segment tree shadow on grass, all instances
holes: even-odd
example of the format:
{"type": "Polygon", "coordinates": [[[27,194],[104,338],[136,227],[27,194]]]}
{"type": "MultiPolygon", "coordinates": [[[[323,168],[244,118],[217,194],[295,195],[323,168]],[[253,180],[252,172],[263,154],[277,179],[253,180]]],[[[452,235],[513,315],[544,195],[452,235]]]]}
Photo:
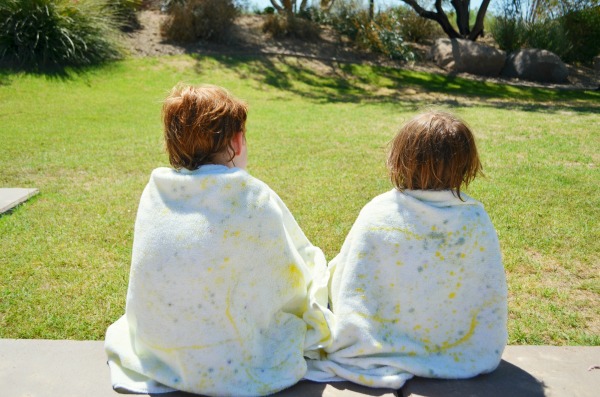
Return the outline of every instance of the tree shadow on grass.
{"type": "Polygon", "coordinates": [[[56,66],[41,68],[30,68],[8,63],[0,63],[0,86],[5,85],[10,85],[13,77],[20,75],[27,75],[41,77],[55,81],[66,81],[78,78],[84,78],[91,75],[96,72],[106,70],[115,67],[119,61],[111,60],[91,65],[73,66],[56,66]]]}
{"type": "Polygon", "coordinates": [[[237,72],[242,79],[252,78],[260,86],[268,86],[292,93],[318,103],[389,103],[400,102],[410,107],[418,108],[428,105],[456,107],[461,106],[489,107],[551,113],[565,110],[582,113],[600,113],[600,92],[594,91],[523,87],[471,80],[459,77],[428,73],[390,67],[341,62],[334,60],[308,56],[220,55],[203,56],[191,54],[198,61],[197,66],[198,70],[202,69],[201,59],[206,58],[214,60],[226,68],[237,72]]]}

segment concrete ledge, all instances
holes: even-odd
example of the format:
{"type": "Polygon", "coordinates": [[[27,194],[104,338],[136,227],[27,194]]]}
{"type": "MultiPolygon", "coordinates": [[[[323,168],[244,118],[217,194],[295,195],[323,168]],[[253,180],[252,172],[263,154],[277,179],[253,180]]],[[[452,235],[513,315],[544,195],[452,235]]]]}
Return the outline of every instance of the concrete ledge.
{"type": "Polygon", "coordinates": [[[497,370],[492,373],[467,380],[438,380],[415,378],[409,381],[402,389],[401,397],[462,397],[471,396],[498,397],[502,396],[515,397],[536,397],[540,396],[561,397],[600,397],[600,369],[589,369],[595,366],[600,366],[600,347],[556,346],[508,346],[503,355],[503,359],[497,370]]]}
{"type": "MultiPolygon", "coordinates": [[[[123,396],[112,389],[102,341],[26,340],[0,339],[0,396],[5,397],[116,397],[123,396]]],[[[275,397],[359,397],[364,396],[387,397],[397,397],[396,391],[383,389],[373,389],[346,382],[327,384],[316,383],[305,381],[272,396],[275,397]]],[[[157,397],[189,397],[195,395],[187,393],[177,392],[153,396],[157,397]]]]}
{"type": "MultiPolygon", "coordinates": [[[[595,397],[600,395],[600,369],[589,369],[600,365],[600,347],[508,346],[504,354],[501,365],[495,372],[468,380],[437,380],[418,378],[411,380],[400,390],[373,389],[346,382],[322,384],[305,381],[274,395],[274,397],[358,397],[365,396],[388,397],[533,397],[544,396],[595,397]]],[[[112,390],[102,341],[26,340],[0,339],[0,396],[8,397],[117,397],[121,395],[112,390]]],[[[193,396],[187,393],[178,392],[161,395],[167,397],[193,396]]]]}
{"type": "Polygon", "coordinates": [[[22,203],[39,192],[38,189],[32,188],[0,188],[0,214],[5,212],[22,203]]]}

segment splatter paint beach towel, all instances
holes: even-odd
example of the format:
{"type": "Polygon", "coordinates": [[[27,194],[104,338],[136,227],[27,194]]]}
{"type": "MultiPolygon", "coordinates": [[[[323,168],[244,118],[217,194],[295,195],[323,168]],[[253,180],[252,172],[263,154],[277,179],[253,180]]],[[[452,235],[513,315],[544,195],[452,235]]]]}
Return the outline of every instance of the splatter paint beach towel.
{"type": "Polygon", "coordinates": [[[328,342],[329,332],[323,312],[327,310],[327,267],[323,253],[309,242],[280,198],[266,185],[243,170],[216,165],[206,165],[195,171],[180,171],[164,168],[155,169],[141,198],[135,228],[131,270],[125,315],[108,328],[105,344],[114,388],[118,390],[145,393],[164,393],[176,389],[200,394],[224,396],[253,396],[270,394],[294,384],[304,376],[307,367],[304,357],[328,342]]]}
{"type": "Polygon", "coordinates": [[[306,378],[317,381],[332,381],[346,379],[363,385],[398,389],[414,375],[435,378],[466,378],[494,370],[499,363],[506,343],[507,294],[505,277],[496,232],[482,205],[463,193],[463,202],[449,191],[401,191],[393,190],[377,197],[364,207],[346,239],[340,253],[330,264],[331,279],[330,296],[334,318],[331,324],[332,344],[326,348],[327,358],[320,361],[310,361],[306,378]]]}

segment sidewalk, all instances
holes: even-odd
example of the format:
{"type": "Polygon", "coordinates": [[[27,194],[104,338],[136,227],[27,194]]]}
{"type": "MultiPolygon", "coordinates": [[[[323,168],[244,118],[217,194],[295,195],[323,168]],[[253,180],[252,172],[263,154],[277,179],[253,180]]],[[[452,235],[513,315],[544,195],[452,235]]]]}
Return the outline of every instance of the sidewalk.
{"type": "MultiPolygon", "coordinates": [[[[587,370],[593,366],[600,366],[600,347],[508,346],[504,354],[501,365],[494,373],[469,380],[436,380],[416,378],[410,381],[399,391],[380,389],[372,389],[345,382],[326,384],[302,382],[291,388],[278,393],[273,397],[357,397],[366,396],[389,397],[531,397],[543,396],[559,397],[596,397],[600,395],[600,369],[587,370]]],[[[0,339],[0,394],[4,397],[113,397],[123,396],[112,390],[102,341],[24,340],[0,339]]],[[[179,392],[162,395],[166,397],[193,396],[179,392]]]]}

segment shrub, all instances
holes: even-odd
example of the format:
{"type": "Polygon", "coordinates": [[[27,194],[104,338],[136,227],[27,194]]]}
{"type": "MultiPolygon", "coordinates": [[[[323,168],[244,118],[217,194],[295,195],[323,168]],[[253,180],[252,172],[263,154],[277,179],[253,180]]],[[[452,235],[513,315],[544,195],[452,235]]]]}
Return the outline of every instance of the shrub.
{"type": "Polygon", "coordinates": [[[544,49],[552,52],[564,59],[571,49],[571,45],[564,29],[558,20],[546,20],[532,23],[528,23],[519,18],[497,17],[491,27],[491,32],[492,36],[500,48],[508,52],[513,52],[522,48],[531,48],[544,49]]]}
{"type": "Polygon", "coordinates": [[[320,26],[310,20],[292,15],[268,14],[262,26],[262,31],[269,34],[273,37],[279,38],[286,37],[290,37],[309,41],[313,41],[319,38],[320,32],[320,26]]]}
{"type": "Polygon", "coordinates": [[[527,26],[525,45],[530,48],[535,48],[547,50],[552,52],[559,56],[563,60],[571,49],[572,46],[562,25],[559,20],[545,20],[538,22],[532,23],[527,26]]]}
{"type": "Polygon", "coordinates": [[[490,27],[490,33],[499,47],[501,49],[508,52],[513,52],[522,48],[526,44],[527,30],[525,22],[519,18],[501,16],[494,19],[490,27]]]}
{"type": "Polygon", "coordinates": [[[174,2],[168,9],[168,16],[161,25],[161,34],[168,39],[180,42],[190,42],[198,40],[217,41],[225,41],[234,21],[238,14],[238,10],[233,0],[187,0],[174,2]]]}
{"type": "Polygon", "coordinates": [[[377,53],[383,54],[391,59],[406,60],[410,60],[414,59],[414,53],[405,44],[402,32],[402,26],[401,22],[393,11],[379,13],[371,20],[368,11],[358,6],[354,2],[350,2],[337,8],[335,14],[331,16],[331,24],[333,28],[341,34],[347,37],[359,48],[377,53]]]}
{"type": "Polygon", "coordinates": [[[401,36],[407,41],[418,43],[424,43],[436,38],[445,36],[445,34],[437,23],[429,19],[423,18],[411,9],[404,7],[396,7],[390,11],[398,22],[401,36]]]}
{"type": "Polygon", "coordinates": [[[0,4],[0,60],[5,65],[27,70],[44,71],[97,64],[109,60],[120,58],[123,54],[115,39],[117,32],[115,18],[105,0],[81,0],[76,2],[67,0],[3,0],[0,4]]]}
{"type": "Polygon", "coordinates": [[[360,25],[359,30],[359,34],[356,40],[360,47],[378,53],[382,54],[391,59],[398,60],[414,60],[414,54],[410,48],[405,45],[401,30],[401,23],[390,14],[386,13],[380,13],[371,21],[364,25],[360,25]]]}
{"type": "Polygon", "coordinates": [[[561,20],[567,34],[567,36],[572,46],[571,50],[566,57],[568,61],[582,62],[587,63],[591,62],[596,55],[600,54],[600,6],[586,9],[570,12],[563,16],[561,20]]]}
{"type": "Polygon", "coordinates": [[[141,28],[141,26],[137,17],[137,12],[142,6],[144,0],[111,0],[108,5],[111,7],[117,19],[120,29],[124,31],[129,31],[141,28]]]}

